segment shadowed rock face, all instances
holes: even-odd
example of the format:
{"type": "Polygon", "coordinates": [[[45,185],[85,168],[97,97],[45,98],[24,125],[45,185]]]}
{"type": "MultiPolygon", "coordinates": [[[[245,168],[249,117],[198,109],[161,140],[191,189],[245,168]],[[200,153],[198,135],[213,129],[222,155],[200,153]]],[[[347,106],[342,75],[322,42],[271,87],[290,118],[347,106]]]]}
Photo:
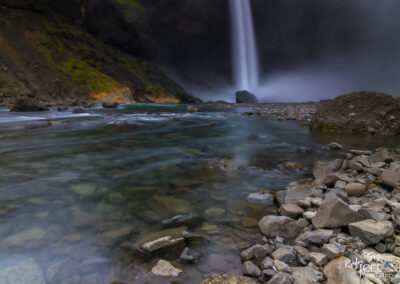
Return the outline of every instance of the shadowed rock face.
{"type": "Polygon", "coordinates": [[[167,77],[157,66],[152,58],[151,40],[146,39],[147,9],[138,2],[132,0],[54,1],[43,0],[33,1],[0,0],[0,22],[0,104],[13,105],[19,97],[33,97],[41,104],[91,104],[97,101],[110,103],[115,102],[123,103],[146,102],[167,103],[196,102],[195,98],[188,95],[183,88],[167,77]]]}

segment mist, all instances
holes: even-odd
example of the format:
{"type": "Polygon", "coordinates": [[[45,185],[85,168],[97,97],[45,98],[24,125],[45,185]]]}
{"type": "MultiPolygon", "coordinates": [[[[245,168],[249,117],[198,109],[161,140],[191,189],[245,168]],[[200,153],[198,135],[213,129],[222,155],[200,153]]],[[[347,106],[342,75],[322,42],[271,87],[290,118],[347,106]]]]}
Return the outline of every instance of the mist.
{"type": "MultiPolygon", "coordinates": [[[[365,90],[383,92],[394,95],[400,94],[400,37],[400,20],[398,16],[400,12],[400,0],[387,0],[305,1],[268,1],[252,0],[257,41],[260,57],[260,85],[254,92],[262,102],[287,102],[316,101],[333,98],[341,94],[365,90]]],[[[195,52],[185,59],[188,66],[183,72],[173,66],[167,64],[167,73],[184,86],[188,91],[204,100],[222,100],[234,102],[236,90],[234,86],[231,62],[207,62],[207,54],[212,48],[203,48],[204,57],[195,52]],[[225,72],[215,72],[216,67],[225,66],[225,72]],[[190,77],[189,69],[193,69],[196,76],[190,77]],[[201,64],[196,64],[196,60],[201,60],[201,64]]],[[[223,32],[230,34],[229,28],[223,32]]],[[[215,46],[221,45],[218,41],[215,46]]],[[[225,52],[231,53],[230,49],[225,52]]]]}

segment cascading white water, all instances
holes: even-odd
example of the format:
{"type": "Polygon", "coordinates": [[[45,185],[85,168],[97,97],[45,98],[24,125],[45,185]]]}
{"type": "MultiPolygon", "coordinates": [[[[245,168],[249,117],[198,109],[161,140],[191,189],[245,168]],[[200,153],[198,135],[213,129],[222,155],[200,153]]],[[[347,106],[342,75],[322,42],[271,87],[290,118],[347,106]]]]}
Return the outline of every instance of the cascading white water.
{"type": "Polygon", "coordinates": [[[258,86],[259,81],[258,53],[256,44],[253,20],[250,4],[250,0],[229,0],[230,2],[232,29],[232,39],[233,61],[234,74],[236,86],[239,90],[245,90],[254,92],[258,86]]]}

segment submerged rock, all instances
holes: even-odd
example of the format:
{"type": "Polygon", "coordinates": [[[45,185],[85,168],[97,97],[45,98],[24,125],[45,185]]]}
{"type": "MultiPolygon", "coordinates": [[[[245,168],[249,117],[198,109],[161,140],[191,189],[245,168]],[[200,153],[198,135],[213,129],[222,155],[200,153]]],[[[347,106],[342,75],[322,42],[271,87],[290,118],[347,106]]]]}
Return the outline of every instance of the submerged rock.
{"type": "Polygon", "coordinates": [[[119,104],[118,102],[103,102],[102,104],[103,108],[118,108],[119,104]]]}
{"type": "Polygon", "coordinates": [[[47,284],[42,270],[38,263],[32,258],[27,258],[16,262],[9,265],[3,266],[0,270],[0,283],[9,284],[21,284],[25,283],[34,284],[47,284]]]}
{"type": "Polygon", "coordinates": [[[154,275],[166,277],[176,277],[183,273],[183,270],[177,268],[173,266],[170,262],[163,260],[159,260],[157,263],[157,265],[153,267],[151,271],[154,275]]]}
{"type": "Polygon", "coordinates": [[[73,114],[84,114],[89,113],[88,111],[82,108],[77,108],[73,110],[73,114]]]}
{"type": "Polygon", "coordinates": [[[5,248],[17,246],[23,246],[28,245],[29,242],[33,242],[42,240],[45,237],[46,233],[42,228],[37,227],[33,227],[33,228],[28,229],[14,234],[6,238],[1,241],[1,246],[3,249],[5,248]]]}
{"type": "Polygon", "coordinates": [[[257,97],[253,94],[247,91],[243,90],[244,91],[238,91],[236,94],[236,103],[247,103],[251,104],[254,103],[258,103],[258,101],[257,97]]]}
{"type": "Polygon", "coordinates": [[[178,215],[173,217],[169,219],[162,220],[161,223],[162,223],[164,227],[172,227],[177,225],[191,227],[195,227],[195,226],[200,224],[201,220],[201,218],[195,214],[188,214],[186,215],[178,215]]]}
{"type": "Polygon", "coordinates": [[[200,255],[200,253],[196,251],[194,251],[187,247],[185,247],[185,248],[182,252],[179,259],[180,259],[181,262],[186,262],[190,263],[195,262],[197,261],[200,255]]]}
{"type": "Polygon", "coordinates": [[[187,230],[187,227],[181,227],[177,228],[171,229],[149,234],[147,234],[141,237],[137,243],[137,247],[147,252],[154,252],[160,250],[172,248],[182,246],[185,244],[185,239],[182,235],[183,232],[187,230]]]}
{"type": "Polygon", "coordinates": [[[274,202],[273,199],[272,195],[268,193],[252,193],[248,195],[247,200],[248,202],[258,204],[269,205],[273,205],[274,202]]]}

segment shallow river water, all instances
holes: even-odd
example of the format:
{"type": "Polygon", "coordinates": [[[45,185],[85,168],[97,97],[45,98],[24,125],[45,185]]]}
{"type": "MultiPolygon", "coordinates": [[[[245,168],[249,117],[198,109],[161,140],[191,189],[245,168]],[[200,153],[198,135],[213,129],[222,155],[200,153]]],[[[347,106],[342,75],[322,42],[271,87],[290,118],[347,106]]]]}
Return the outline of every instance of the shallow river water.
{"type": "Polygon", "coordinates": [[[241,262],[238,253],[241,248],[262,237],[256,226],[258,219],[277,210],[274,206],[265,207],[248,203],[245,198],[252,192],[281,190],[288,182],[311,176],[313,161],[334,156],[320,148],[333,140],[366,149],[381,146],[398,146],[396,141],[374,137],[355,137],[313,134],[296,122],[283,122],[271,121],[264,117],[243,116],[238,112],[214,112],[186,113],[183,105],[125,105],[116,110],[91,109],[91,114],[75,115],[71,112],[11,113],[5,108],[0,109],[0,281],[5,274],[21,272],[30,279],[45,279],[46,283],[169,283],[173,280],[154,277],[149,272],[159,258],[166,259],[185,271],[184,275],[175,279],[173,283],[198,283],[210,272],[241,272],[241,262]],[[151,255],[137,250],[138,242],[147,235],[182,225],[163,225],[162,221],[181,214],[195,214],[196,218],[185,224],[186,228],[182,228],[205,238],[188,242],[186,246],[201,253],[198,262],[193,264],[179,263],[178,258],[184,247],[151,255]],[[285,161],[294,161],[303,166],[302,170],[289,170],[282,167],[285,161]],[[295,150],[300,146],[313,147],[313,153],[302,153],[295,150]]]}

